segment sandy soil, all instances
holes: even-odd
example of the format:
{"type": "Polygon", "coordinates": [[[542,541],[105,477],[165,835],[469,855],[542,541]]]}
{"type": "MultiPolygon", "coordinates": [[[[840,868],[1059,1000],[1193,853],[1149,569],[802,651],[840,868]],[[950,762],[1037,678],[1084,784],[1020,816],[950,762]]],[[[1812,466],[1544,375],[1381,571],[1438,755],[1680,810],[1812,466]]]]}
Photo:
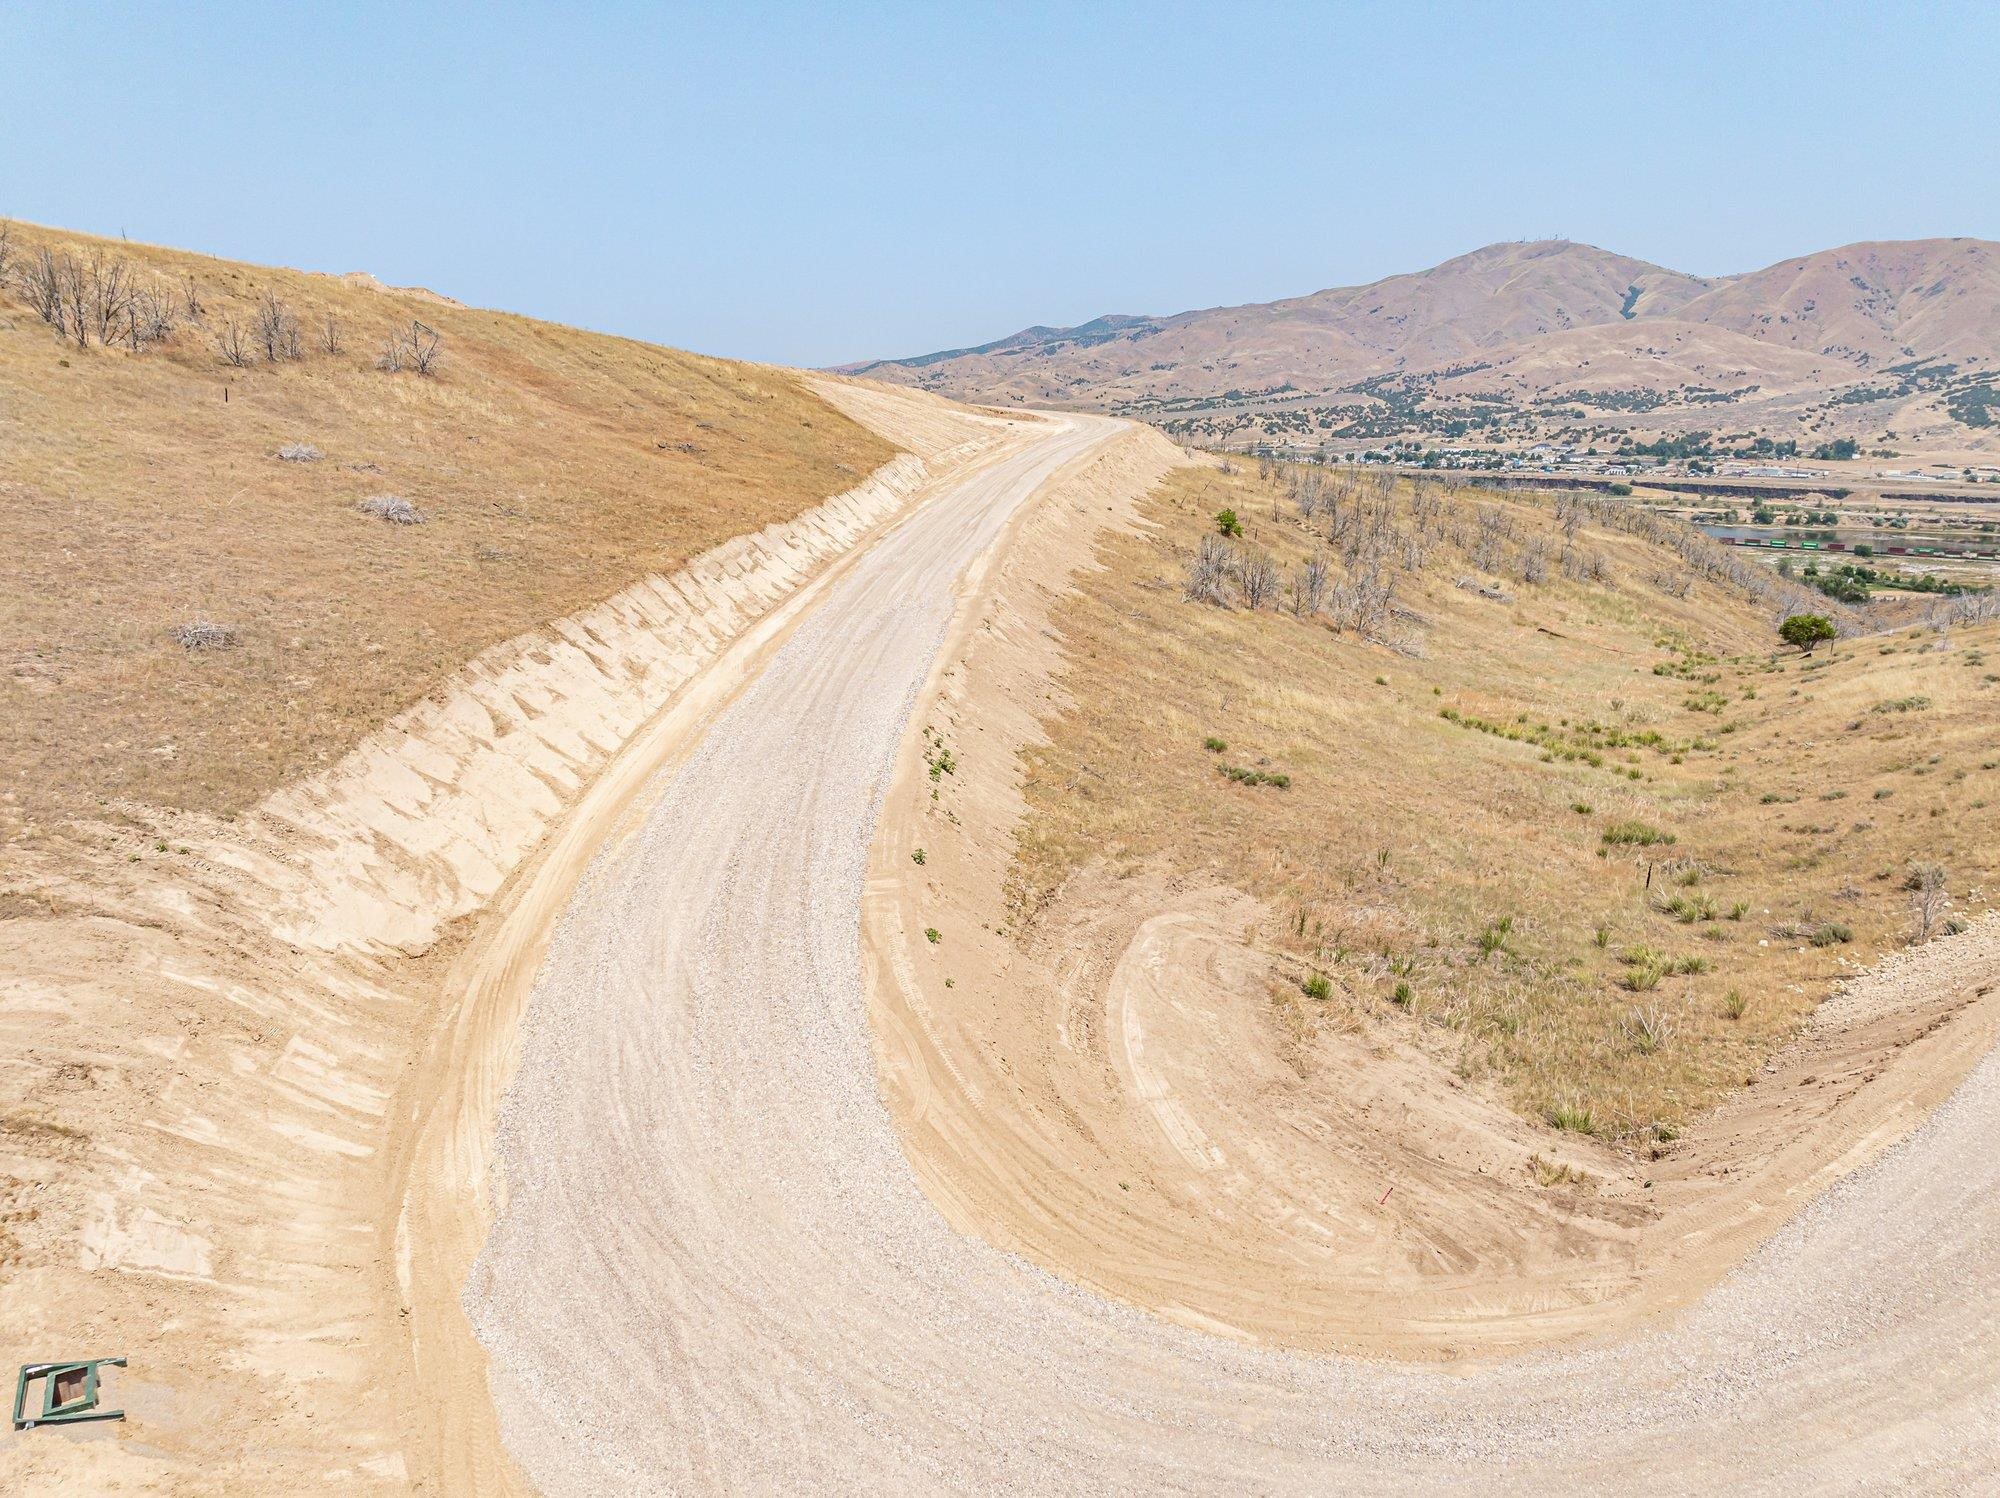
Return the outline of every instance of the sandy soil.
{"type": "Polygon", "coordinates": [[[511,961],[533,965],[503,923],[583,838],[580,870],[601,828],[581,799],[600,809],[664,728],[735,679],[743,661],[925,491],[1012,437],[1012,424],[943,405],[839,387],[835,396],[897,432],[907,455],[825,503],[485,653],[321,774],[295,781],[236,820],[151,808],[66,847],[10,849],[0,882],[0,1336],[20,1360],[126,1354],[108,1389],[129,1417],[119,1425],[0,1434],[0,1490],[215,1493],[436,1491],[451,1453],[467,1488],[492,1492],[510,1477],[492,1431],[479,1359],[456,1303],[460,1280],[484,1234],[486,1115],[511,1034],[484,1024],[511,961]],[[501,952],[489,972],[465,954],[501,952]]]}
{"type": "MultiPolygon", "coordinates": [[[[1717,1122],[1763,1151],[1799,1116],[1795,1167],[1744,1182],[1736,1215],[1712,1214],[1691,1237],[1714,1273],[1848,1164],[1878,1153],[1676,1321],[1612,1343],[1448,1374],[1250,1344],[1350,1345],[1338,1325],[1379,1311],[1330,1295],[1309,1214],[1375,1176],[1366,1158],[1294,1182],[1213,1166],[1260,1075],[1256,1036],[1218,1002],[1256,978],[1252,905],[1226,891],[1128,888],[1069,934],[1081,960],[1045,976],[992,933],[1014,745],[1031,732],[1049,655],[1030,590],[1061,588],[1092,524],[1112,523],[1175,456],[1152,435],[1090,417],[1018,426],[831,380],[820,393],[930,465],[921,505],[899,525],[862,515],[835,555],[765,538],[796,570],[732,551],[688,615],[619,603],[578,633],[455,683],[449,711],[387,726],[376,776],[358,761],[236,827],[189,815],[126,831],[94,865],[12,868],[0,934],[0,1035],[6,1055],[0,1318],[23,1357],[128,1352],[124,1426],[0,1436],[0,1488],[98,1492],[1215,1490],[1436,1489],[1477,1460],[1513,1486],[1820,1488],[1962,1490],[1996,1469],[2000,1073],[1986,1060],[1935,1119],[1882,1155],[1991,1043],[1992,930],[1936,947],[1834,1005],[1811,1074],[1847,1080],[1782,1093],[1783,1071],[1717,1122]],[[1036,1035],[1053,991],[1098,1059],[1058,1092],[1024,1096],[1015,1039],[1036,1035]],[[1205,1183],[1167,1219],[1124,1210],[1123,1149],[1173,1164],[1130,1192],[1205,1183]],[[1205,1212],[1245,1257],[1171,1267],[1205,1212]],[[679,663],[625,701],[592,676],[646,661],[679,663]],[[699,642],[633,655],[620,631],[692,626],[699,642]],[[1077,1148],[1081,1104],[1099,1109],[1106,1136],[1044,1171],[1036,1151],[1077,1148]],[[1254,1229],[1289,1209],[1308,1225],[1290,1249],[1254,1229]],[[958,763],[933,781],[923,756],[950,733],[958,763]],[[505,685],[523,711],[481,717],[481,694],[505,685]]],[[[1392,1301],[1416,1236],[1401,1218],[1340,1205],[1346,1242],[1392,1301]]],[[[1595,1329],[1631,1297],[1573,1298],[1573,1258],[1517,1224],[1516,1265],[1548,1265],[1556,1311],[1595,1329]]],[[[1510,1161],[1508,1120],[1459,1111],[1473,1146],[1510,1161]]],[[[1637,1282],[1627,1241],[1607,1229],[1605,1283],[1637,1282]]],[[[1478,1170],[1407,1191],[1435,1215],[1478,1170]]],[[[1426,1104],[1390,1057],[1396,1105],[1426,1104]]],[[[1467,1282],[1510,1283],[1501,1251],[1467,1282]]],[[[1478,1298],[1446,1306],[1453,1336],[1478,1298]]],[[[1366,1098],[1331,1116],[1358,1129],[1366,1098]]],[[[1490,1319],[1533,1323],[1512,1301],[1490,1319]]]]}
{"type": "Polygon", "coordinates": [[[1025,522],[955,633],[884,810],[864,910],[870,1009],[888,1104],[923,1186],[954,1224],[1078,1283],[1187,1324],[1275,1346],[1465,1364],[1639,1323],[1694,1300],[1823,1188],[1916,1125],[2000,1036],[2000,959],[1978,942],[1895,959],[1855,981],[1738,1093],[1670,1144],[1640,1156],[1528,1120],[1420,1045],[1422,1028],[1350,1014],[1347,1029],[1304,1013],[1283,963],[1270,960],[1283,917],[1234,890],[1141,867],[1093,866],[1069,880],[1028,936],[1000,931],[1021,801],[1018,751],[1036,741],[1063,650],[1047,615],[1100,527],[1133,525],[1135,487],[1102,474],[1057,493],[1025,522]],[[955,771],[932,785],[923,757],[934,742],[955,752],[955,771]],[[942,960],[917,935],[933,924],[953,935],[942,960]]]}
{"type": "MultiPolygon", "coordinates": [[[[2000,1467],[2000,1160],[1988,1145],[2000,1108],[2000,1062],[1984,1060],[1932,1120],[1883,1152],[1988,1040],[1984,1001],[1941,1024],[2000,964],[2000,936],[1990,925],[1910,959],[1842,1023],[1909,1027],[1892,1066],[1869,1061],[1836,1100],[1893,1075],[1901,1097],[1841,1115],[1800,1159],[1691,1231],[1726,1262],[1842,1168],[1875,1153],[1676,1319],[1609,1341],[1451,1372],[1251,1346],[1199,1305],[1204,1282],[1248,1277],[1193,1263],[1180,1324],[1089,1292],[962,1228],[1038,1217],[1081,1238],[1123,1226],[1059,1178],[991,1171],[1006,1214],[938,1161],[1000,1159],[1016,1139],[1074,1131],[1073,1097],[1036,1096],[1024,1122],[1004,1066],[968,1064],[987,1035],[941,1041],[936,1004],[878,1007],[879,1074],[863,971],[907,994],[983,989],[994,1013],[1016,992],[966,904],[924,888],[908,907],[888,870],[914,866],[911,833],[972,826],[954,769],[931,777],[946,693],[974,636],[1026,626],[985,604],[995,541],[1041,479],[1068,465],[1051,505],[1116,504],[1088,473],[1092,455],[1143,471],[1115,426],[1077,419],[938,497],[852,566],[633,805],[634,825],[596,860],[548,945],[499,1126],[505,1199],[468,1290],[509,1450],[543,1491],[1213,1491],[1436,1490],[1460,1485],[1473,1461],[1493,1488],[1679,1492],[1723,1482],[1740,1491],[1962,1489],[2000,1467]],[[869,853],[886,796],[885,852],[869,853]],[[906,1155],[884,1088],[914,1141],[906,1155]]],[[[1134,1113],[1213,1186],[1185,1210],[1240,1224],[1268,1216],[1287,1192],[1321,1211],[1374,1167],[1334,1163],[1320,1179],[1277,1185],[1214,1168],[1214,1090],[1188,1072],[1191,1049],[1241,1039],[1200,1007],[1246,979],[1230,933],[1254,914],[1217,893],[1085,944],[1076,1018],[1102,1027],[1109,1072],[1078,1084],[1130,1094],[1134,1113]]],[[[1343,1202],[1353,1241],[1378,1240],[1377,1268],[1407,1267],[1407,1225],[1343,1202]]],[[[1238,1302],[1275,1323],[1289,1302],[1269,1294],[1238,1302]]],[[[1503,1120],[1467,1151],[1511,1149],[1503,1120]]],[[[956,762],[976,764],[983,750],[953,733],[956,762]]],[[[1556,1321],[1575,1298],[1558,1282],[1547,1293],[1556,1321]]],[[[1162,1243],[1140,1243],[1135,1259],[1172,1263],[1162,1243]]],[[[1477,1298],[1445,1313],[1477,1320],[1477,1298]]]]}

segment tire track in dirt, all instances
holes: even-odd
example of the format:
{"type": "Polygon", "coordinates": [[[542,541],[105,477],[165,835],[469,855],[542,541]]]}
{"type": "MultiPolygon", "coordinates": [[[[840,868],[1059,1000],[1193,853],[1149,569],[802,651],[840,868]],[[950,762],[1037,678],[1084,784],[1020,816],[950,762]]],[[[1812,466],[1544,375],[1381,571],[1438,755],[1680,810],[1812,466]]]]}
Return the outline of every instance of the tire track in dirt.
{"type": "Polygon", "coordinates": [[[855,563],[681,762],[647,790],[644,826],[599,857],[552,937],[496,1142],[507,1195],[466,1297],[488,1352],[504,1440],[533,1480],[550,1494],[614,1491],[1322,1491],[1345,1484],[1386,1492],[1452,1488],[1474,1471],[1487,1488],[1765,1491],[1966,1488],[2000,1467],[2000,1151],[2000,1063],[1989,1056],[1928,1124],[1800,1215],[1724,1285],[1668,1327],[1609,1345],[1540,1355],[1465,1375],[1265,1351],[1154,1319],[1076,1289],[949,1227],[919,1188],[879,1094],[862,989],[858,914],[880,795],[952,614],[953,587],[1042,480],[1116,434],[1116,424],[1080,417],[934,499],[855,563]]]}

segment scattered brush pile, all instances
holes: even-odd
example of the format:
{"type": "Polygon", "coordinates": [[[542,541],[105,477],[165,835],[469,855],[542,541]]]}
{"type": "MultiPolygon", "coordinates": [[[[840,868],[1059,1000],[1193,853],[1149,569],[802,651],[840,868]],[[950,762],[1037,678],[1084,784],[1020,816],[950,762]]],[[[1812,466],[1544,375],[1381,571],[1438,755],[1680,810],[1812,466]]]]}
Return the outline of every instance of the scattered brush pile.
{"type": "Polygon", "coordinates": [[[385,494],[366,497],[358,503],[357,508],[363,513],[388,523],[399,525],[418,525],[424,523],[425,518],[410,500],[399,496],[385,494]]]}

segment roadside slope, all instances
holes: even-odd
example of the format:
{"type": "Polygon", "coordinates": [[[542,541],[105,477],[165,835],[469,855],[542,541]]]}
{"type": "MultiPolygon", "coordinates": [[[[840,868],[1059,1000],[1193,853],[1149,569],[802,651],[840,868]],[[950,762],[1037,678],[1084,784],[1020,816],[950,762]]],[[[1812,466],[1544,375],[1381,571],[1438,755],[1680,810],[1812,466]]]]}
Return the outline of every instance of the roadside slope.
{"type": "Polygon", "coordinates": [[[727,539],[790,520],[876,471],[896,449],[815,396],[793,372],[702,357],[346,279],[17,225],[0,279],[0,487],[0,839],[59,835],[67,817],[98,818],[124,800],[230,816],[329,764],[485,650],[687,563],[727,539]],[[123,289],[84,297],[81,343],[37,317],[30,281],[45,252],[53,272],[123,289]],[[378,367],[416,322],[442,339],[432,374],[378,367]],[[394,524],[359,507],[379,497],[406,500],[413,523],[394,524]],[[189,650],[174,631],[205,621],[224,643],[189,650]],[[265,315],[276,320],[272,357],[254,336],[265,315]]]}
{"type": "MultiPolygon", "coordinates": [[[[1939,858],[1972,914],[1992,891],[1992,627],[1877,639],[1801,667],[1690,658],[1760,643],[1764,619],[1708,578],[1679,598],[1651,583],[1681,560],[1636,537],[1579,527],[1591,581],[1488,576],[1440,555],[1399,579],[1395,650],[1315,619],[1186,600],[1179,567],[1218,507],[1235,505],[1255,557],[1301,527],[1260,480],[1190,467],[1143,494],[1075,488],[1038,509],[998,566],[922,715],[884,810],[864,906],[870,1009],[888,1104],[920,1182],[952,1223],[1074,1282],[1181,1322],[1277,1346],[1462,1363],[1634,1325],[1695,1300],[1827,1184],[1917,1124],[2000,1034],[2000,953],[1963,935],[1917,961],[1896,952],[1907,926],[1903,858],[1939,858]],[[1641,818],[1677,832],[1677,844],[1633,853],[1602,840],[1606,826],[1641,818]],[[1622,955],[1644,947],[1691,960],[1635,993],[1622,955]],[[1567,738],[1599,714],[1625,722],[1626,751],[1567,738]],[[1851,783],[1871,808],[1919,797],[1914,814],[1835,817],[1851,783]],[[1241,784],[1218,770],[1260,766],[1288,783],[1241,784]],[[1643,1013],[1662,1027],[1641,1049],[1630,1028],[1643,1013]],[[1728,723],[1705,709],[1729,681],[1728,723]]],[[[1494,503],[1525,547],[1548,513],[1494,503]]]]}
{"type": "MultiPolygon", "coordinates": [[[[68,347],[10,306],[0,332],[0,378],[21,379],[31,419],[0,446],[0,510],[28,541],[7,555],[31,582],[8,594],[23,651],[9,687],[41,699],[5,742],[10,841],[0,851],[0,1037],[13,1061],[0,1102],[0,1308],[18,1357],[126,1354],[120,1426],[0,1435],[4,1484],[146,1492],[405,1491],[434,1482],[441,1398],[410,1399],[418,1330],[404,1198],[418,1161],[443,1171],[435,1192],[483,1202],[479,1133],[451,1136],[442,1165],[414,1147],[447,1094],[425,1063],[463,1027],[453,969],[626,746],[715,675],[715,664],[950,475],[1013,439],[1015,424],[921,397],[712,361],[350,284],[36,232],[59,251],[123,256],[160,280],[191,269],[214,321],[263,289],[385,328],[414,308],[443,327],[458,361],[429,383],[328,354],[229,372],[228,432],[197,416],[187,447],[150,448],[195,393],[219,395],[205,333],[132,348],[68,347]],[[187,598],[121,593],[120,547],[247,601],[230,644],[189,652],[170,638],[187,598]],[[56,755],[35,736],[45,719],[87,736],[183,721],[217,732],[217,756],[176,728],[166,774],[122,770],[145,742],[56,755]],[[435,481],[419,525],[389,526],[352,508],[367,465],[435,481]],[[508,547],[528,572],[457,574],[480,536],[508,547]],[[64,465],[61,536],[36,529],[64,465]],[[696,452],[639,435],[677,416],[696,452]],[[280,460],[278,434],[321,444],[320,459],[280,460]],[[299,675],[300,639],[327,650],[299,675]],[[388,666],[347,672],[344,651],[388,666]],[[510,484],[553,496],[526,507],[510,484]]],[[[457,1316],[453,1281],[426,1310],[457,1316]]]]}

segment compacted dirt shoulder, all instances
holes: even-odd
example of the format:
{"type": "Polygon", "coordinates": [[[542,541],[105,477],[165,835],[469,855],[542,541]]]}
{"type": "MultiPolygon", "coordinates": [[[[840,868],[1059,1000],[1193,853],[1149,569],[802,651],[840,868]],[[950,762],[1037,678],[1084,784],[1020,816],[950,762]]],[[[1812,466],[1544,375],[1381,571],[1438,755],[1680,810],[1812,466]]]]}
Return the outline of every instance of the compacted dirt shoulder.
{"type": "MultiPolygon", "coordinates": [[[[1283,1346],[1462,1362],[1633,1325],[1698,1297],[1821,1189],[1908,1130],[1963,1077],[2000,1031],[1992,923],[1857,975],[1716,1110],[1639,1150],[1552,1128],[1467,1075],[1394,1008],[1320,1002],[1302,993],[1292,908],[1261,904],[1212,872],[1119,852],[1120,821],[1023,928],[1029,775],[1041,800],[1146,805],[1137,783],[1198,692],[1190,686],[1124,743],[1046,754],[1045,723],[1092,707],[1093,674],[1118,669],[1105,637],[1053,630],[1076,585],[1094,587],[1102,537],[1149,536],[1142,495],[1107,458],[1037,509],[974,597],[932,683],[885,806],[863,918],[871,959],[871,1013],[887,1099],[919,1179],[951,1221],[1081,1284],[1183,1322],[1283,1346]]],[[[1192,833],[1167,821],[1146,830],[1169,842],[1192,833]]]]}

